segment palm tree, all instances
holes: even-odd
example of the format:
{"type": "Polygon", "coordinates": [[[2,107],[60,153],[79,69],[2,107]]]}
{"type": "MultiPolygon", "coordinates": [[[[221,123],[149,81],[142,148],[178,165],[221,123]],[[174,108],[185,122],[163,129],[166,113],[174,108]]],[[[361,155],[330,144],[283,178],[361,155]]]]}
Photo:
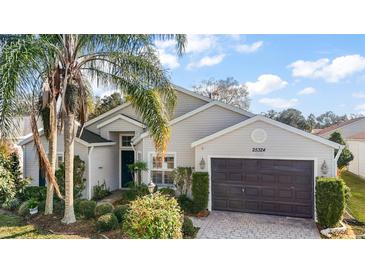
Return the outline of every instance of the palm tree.
{"type": "MultiPolygon", "coordinates": [[[[117,88],[126,94],[127,98],[137,110],[148,127],[157,151],[164,153],[170,133],[168,123],[171,113],[176,101],[176,96],[165,71],[161,66],[154,45],[154,39],[176,39],[177,53],[181,54],[184,50],[186,39],[185,35],[79,35],[65,34],[63,35],[50,35],[37,37],[38,46],[45,48],[57,57],[61,80],[60,91],[62,102],[61,119],[64,125],[65,192],[65,212],[62,221],[67,224],[75,221],[73,205],[73,173],[74,141],[76,134],[75,120],[79,121],[82,126],[87,118],[87,98],[90,88],[89,80],[95,81],[99,84],[109,85],[117,88]]],[[[5,92],[7,97],[13,95],[17,86],[14,82],[10,85],[6,80],[4,85],[0,83],[0,91],[5,92]]],[[[31,57],[26,60],[26,65],[32,67],[36,58],[31,57]]],[[[8,70],[3,74],[0,61],[0,81],[8,70]]],[[[5,63],[13,63],[12,68],[17,68],[16,63],[7,61],[5,63]]],[[[1,109],[0,118],[7,117],[1,109]]]]}

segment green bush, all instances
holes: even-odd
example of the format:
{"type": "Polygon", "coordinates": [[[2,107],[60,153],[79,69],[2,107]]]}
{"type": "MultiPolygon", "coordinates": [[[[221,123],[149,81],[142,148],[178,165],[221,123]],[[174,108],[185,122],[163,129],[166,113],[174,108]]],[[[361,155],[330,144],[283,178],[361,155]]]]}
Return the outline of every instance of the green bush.
{"type": "Polygon", "coordinates": [[[198,229],[194,227],[192,220],[189,217],[185,216],[184,218],[182,230],[183,232],[184,238],[195,238],[198,229]]]}
{"type": "Polygon", "coordinates": [[[125,191],[123,191],[123,198],[129,201],[132,201],[138,198],[138,197],[142,197],[148,194],[149,194],[148,188],[147,185],[143,184],[139,185],[136,185],[132,182],[131,181],[128,185],[129,189],[125,191]]]}
{"type": "Polygon", "coordinates": [[[175,197],[176,195],[176,193],[174,189],[170,188],[161,188],[157,190],[161,193],[161,194],[170,196],[171,197],[175,197]]]}
{"type": "Polygon", "coordinates": [[[80,205],[81,201],[87,201],[87,199],[75,199],[74,204],[74,210],[77,215],[81,214],[80,213],[80,205]]]}
{"type": "Polygon", "coordinates": [[[97,218],[108,213],[112,213],[114,208],[114,206],[110,203],[106,202],[104,203],[98,204],[95,209],[95,217],[97,218]]]}
{"type": "Polygon", "coordinates": [[[11,198],[13,199],[9,199],[2,204],[1,207],[2,207],[9,210],[13,210],[17,208],[20,204],[20,200],[17,198],[11,198]]]}
{"type": "MultiPolygon", "coordinates": [[[[84,161],[77,155],[75,155],[74,158],[74,170],[73,174],[74,190],[74,197],[79,199],[82,195],[83,190],[85,189],[85,185],[86,179],[84,178],[84,174],[86,166],[84,161]]],[[[61,163],[59,167],[56,171],[55,173],[57,181],[59,185],[60,191],[63,195],[65,192],[65,168],[64,163],[61,163]]]]}
{"type": "Polygon", "coordinates": [[[53,212],[56,213],[60,214],[64,212],[65,204],[63,200],[55,199],[54,198],[53,208],[53,212]]]}
{"type": "Polygon", "coordinates": [[[89,219],[94,218],[95,214],[96,202],[91,200],[83,200],[85,201],[81,201],[79,205],[79,209],[80,213],[84,218],[89,219]]]}
{"type": "Polygon", "coordinates": [[[194,205],[194,210],[198,212],[207,209],[209,197],[209,176],[207,172],[194,172],[193,174],[192,193],[194,205]]]}
{"type": "Polygon", "coordinates": [[[6,204],[8,203],[15,198],[16,194],[16,190],[14,185],[14,181],[11,172],[2,166],[0,164],[0,207],[2,204],[6,204]]]}
{"type": "Polygon", "coordinates": [[[131,238],[154,239],[171,239],[182,238],[182,215],[176,199],[161,194],[157,192],[152,195],[148,195],[138,198],[130,203],[128,212],[127,212],[123,227],[124,232],[131,238]]]}
{"type": "Polygon", "coordinates": [[[338,178],[325,178],[321,177],[317,178],[316,187],[316,205],[317,219],[319,224],[324,227],[328,228],[334,227],[339,223],[342,218],[346,204],[346,198],[348,189],[345,183],[342,179],[338,178]]]}
{"type": "Polygon", "coordinates": [[[18,214],[21,216],[25,216],[29,214],[29,201],[24,201],[20,206],[18,210],[18,214]]]}
{"type": "Polygon", "coordinates": [[[93,200],[94,200],[98,201],[106,197],[111,193],[107,187],[105,180],[103,184],[99,184],[99,180],[98,183],[98,184],[93,187],[93,200]]]}
{"type": "Polygon", "coordinates": [[[193,168],[191,167],[177,167],[177,168],[173,170],[172,175],[173,180],[179,194],[182,195],[186,195],[190,192],[192,183],[192,178],[193,168]]]}
{"type": "Polygon", "coordinates": [[[114,214],[117,218],[119,223],[123,223],[124,221],[129,207],[126,205],[120,205],[116,206],[113,212],[114,214]]]}
{"type": "Polygon", "coordinates": [[[109,231],[117,228],[118,226],[118,221],[116,216],[112,213],[108,213],[101,216],[97,219],[96,226],[98,231],[101,232],[109,231]]]}
{"type": "Polygon", "coordinates": [[[46,200],[46,192],[47,190],[45,186],[29,186],[24,189],[24,199],[27,200],[34,199],[38,201],[42,201],[46,200]]]}
{"type": "Polygon", "coordinates": [[[194,204],[192,200],[193,199],[191,199],[185,195],[180,195],[177,200],[179,205],[180,205],[181,209],[186,213],[194,213],[194,204]]]}

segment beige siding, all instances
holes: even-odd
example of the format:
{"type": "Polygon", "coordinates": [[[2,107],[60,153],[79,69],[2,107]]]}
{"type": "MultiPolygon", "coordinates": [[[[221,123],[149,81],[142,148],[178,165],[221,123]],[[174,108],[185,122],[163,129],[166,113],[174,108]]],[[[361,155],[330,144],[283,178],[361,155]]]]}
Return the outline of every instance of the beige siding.
{"type": "Polygon", "coordinates": [[[347,143],[350,150],[353,154],[354,156],[354,160],[350,162],[349,167],[349,171],[364,178],[365,178],[365,141],[361,141],[349,140],[347,143]]]}
{"type": "Polygon", "coordinates": [[[109,140],[110,140],[110,132],[134,132],[136,136],[137,135],[139,135],[142,131],[143,133],[143,128],[140,127],[133,124],[122,119],[118,119],[107,125],[101,128],[100,129],[100,135],[105,138],[109,140]]]}
{"type": "Polygon", "coordinates": [[[187,113],[204,105],[208,103],[207,102],[203,100],[186,94],[181,92],[177,91],[177,104],[174,113],[173,118],[175,118],[187,113]]]}
{"type": "Polygon", "coordinates": [[[203,157],[207,164],[205,170],[208,170],[208,157],[219,156],[227,157],[231,156],[238,157],[258,158],[307,159],[316,159],[316,164],[315,169],[318,176],[325,175],[320,173],[323,162],[326,161],[329,168],[328,176],[335,176],[334,163],[334,149],[328,146],[293,133],[287,131],[261,121],[259,121],[244,127],[236,130],[230,133],[228,133],[208,142],[200,145],[196,147],[196,152],[195,167],[200,171],[199,163],[203,157]],[[261,144],[254,143],[251,139],[251,132],[257,128],[263,128],[267,133],[267,140],[261,144]],[[254,147],[266,148],[266,152],[251,152],[254,147]]]}
{"type": "Polygon", "coordinates": [[[357,133],[362,132],[365,130],[365,118],[350,124],[349,124],[341,128],[339,128],[333,131],[326,133],[322,135],[321,136],[328,139],[332,133],[332,132],[336,131],[341,133],[344,138],[347,139],[351,136],[357,133]]]}
{"type": "MultiPolygon", "coordinates": [[[[205,110],[178,123],[172,126],[171,127],[171,137],[167,149],[168,152],[176,152],[176,160],[177,166],[193,167],[195,164],[195,159],[194,150],[191,146],[191,143],[199,139],[210,135],[218,131],[238,123],[249,118],[240,114],[223,108],[219,106],[213,106],[205,110]]],[[[143,156],[146,163],[148,160],[148,153],[154,151],[154,146],[152,140],[146,137],[143,141],[144,154],[143,156]]],[[[147,172],[144,174],[144,180],[148,180],[147,172]]]]}

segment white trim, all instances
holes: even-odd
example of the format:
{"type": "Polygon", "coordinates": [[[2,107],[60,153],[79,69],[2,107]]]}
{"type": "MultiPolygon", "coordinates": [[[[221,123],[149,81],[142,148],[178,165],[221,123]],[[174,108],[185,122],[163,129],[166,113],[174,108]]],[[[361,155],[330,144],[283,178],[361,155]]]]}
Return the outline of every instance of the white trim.
{"type": "MultiPolygon", "coordinates": [[[[23,146],[21,145],[25,145],[27,144],[33,140],[33,133],[31,133],[22,137],[24,138],[19,142],[18,141],[18,145],[23,146]]],[[[39,128],[38,131],[40,136],[42,136],[44,132],[43,128],[39,128]]]]}
{"type": "MultiPolygon", "coordinates": [[[[128,189],[128,187],[123,187],[122,184],[122,170],[121,166],[122,152],[125,151],[136,151],[132,148],[134,147],[121,147],[123,148],[119,148],[119,162],[118,160],[119,164],[119,189],[128,189]]],[[[134,162],[136,162],[136,159],[134,159],[134,162]]],[[[134,156],[135,158],[135,155],[134,156]]]]}
{"type": "Polygon", "coordinates": [[[91,146],[88,152],[88,194],[87,192],[88,199],[89,199],[93,198],[90,196],[92,196],[91,191],[91,155],[93,151],[94,147],[92,146],[91,146]]]}
{"type": "MultiPolygon", "coordinates": [[[[327,131],[321,134],[321,131],[317,133],[318,136],[322,136],[325,135],[330,134],[340,129],[347,128],[348,126],[352,126],[358,123],[359,122],[363,121],[365,118],[364,116],[363,118],[358,120],[341,126],[333,129],[329,131],[327,131]]],[[[323,130],[326,128],[322,129],[323,130]]]]}
{"type": "Polygon", "coordinates": [[[122,146],[122,137],[125,136],[132,136],[132,137],[136,134],[132,133],[120,133],[119,136],[119,148],[122,149],[127,149],[132,148],[133,150],[133,143],[132,141],[133,137],[131,140],[131,146],[122,146]]]}
{"type": "MultiPolygon", "coordinates": [[[[173,155],[174,159],[174,168],[172,169],[163,169],[165,168],[157,169],[153,169],[152,164],[152,157],[157,154],[155,151],[148,151],[147,163],[148,171],[147,170],[148,179],[147,177],[148,183],[151,179],[151,171],[159,171],[163,172],[166,171],[170,171],[174,170],[177,166],[177,163],[176,152],[171,152],[169,151],[165,153],[165,157],[169,155],[173,155]]],[[[163,186],[170,185],[171,184],[157,184],[156,182],[156,185],[160,186],[165,185],[163,186]]]]}
{"type": "Polygon", "coordinates": [[[207,155],[208,162],[207,171],[209,175],[209,193],[208,210],[212,212],[212,193],[211,172],[211,159],[214,158],[225,158],[246,159],[259,159],[280,160],[299,160],[313,161],[313,213],[313,217],[316,221],[315,199],[315,194],[316,178],[318,175],[318,158],[316,157],[287,157],[265,156],[247,156],[241,155],[243,156],[221,155],[207,155]]]}
{"type": "Polygon", "coordinates": [[[172,84],[172,85],[174,89],[187,95],[189,95],[196,98],[200,99],[207,102],[211,102],[213,100],[208,97],[204,96],[192,91],[186,89],[180,86],[179,86],[172,84]]]}
{"type": "Polygon", "coordinates": [[[114,113],[127,107],[132,104],[130,102],[126,102],[121,105],[114,108],[92,119],[88,121],[84,124],[84,126],[88,126],[114,113]]]}
{"type": "MultiPolygon", "coordinates": [[[[255,115],[242,109],[228,105],[218,101],[211,101],[211,102],[193,110],[178,117],[174,119],[169,122],[169,126],[175,125],[176,124],[203,111],[210,108],[214,106],[219,106],[221,107],[237,113],[241,114],[250,118],[255,116],[255,115]]],[[[132,140],[134,145],[138,144],[140,140],[150,135],[148,131],[141,134],[137,137],[132,140]]]]}
{"type": "Polygon", "coordinates": [[[146,126],[144,124],[137,121],[126,116],[122,114],[119,114],[97,125],[97,127],[98,129],[103,127],[117,120],[121,119],[127,122],[135,125],[142,128],[146,128],[146,126]]]}
{"type": "Polygon", "coordinates": [[[106,146],[111,146],[116,145],[116,142],[104,142],[102,143],[89,143],[89,147],[91,146],[95,147],[106,146]]]}
{"type": "Polygon", "coordinates": [[[258,121],[261,121],[283,129],[296,134],[331,147],[337,149],[341,148],[341,145],[318,136],[306,132],[277,121],[271,119],[260,115],[256,116],[239,123],[208,136],[198,140],[192,143],[191,146],[192,148],[212,140],[217,138],[225,134],[229,133],[258,121]]]}

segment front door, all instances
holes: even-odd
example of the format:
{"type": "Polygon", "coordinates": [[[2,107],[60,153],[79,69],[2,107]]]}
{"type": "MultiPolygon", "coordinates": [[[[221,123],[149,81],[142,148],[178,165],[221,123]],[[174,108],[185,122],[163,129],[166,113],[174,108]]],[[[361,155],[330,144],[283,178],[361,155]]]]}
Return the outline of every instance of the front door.
{"type": "Polygon", "coordinates": [[[122,150],[121,153],[121,182],[122,188],[128,187],[128,183],[132,181],[133,181],[132,173],[129,171],[128,166],[129,165],[134,163],[134,151],[130,150],[122,150]]]}

